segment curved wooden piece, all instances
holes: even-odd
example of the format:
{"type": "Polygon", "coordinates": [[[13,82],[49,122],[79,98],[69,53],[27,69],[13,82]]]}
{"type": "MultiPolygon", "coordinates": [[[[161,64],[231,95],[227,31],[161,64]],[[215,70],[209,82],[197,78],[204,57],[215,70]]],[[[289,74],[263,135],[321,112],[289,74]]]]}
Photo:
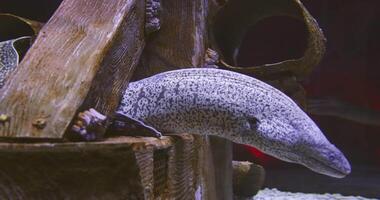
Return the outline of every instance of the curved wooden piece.
{"type": "Polygon", "coordinates": [[[300,78],[307,76],[315,66],[319,63],[323,56],[325,51],[325,44],[326,40],[320,28],[315,20],[299,0],[285,0],[281,1],[271,0],[237,0],[227,2],[224,8],[221,9],[215,20],[213,29],[215,40],[218,45],[221,54],[224,58],[226,62],[222,61],[222,64],[225,68],[242,73],[264,78],[272,76],[275,74],[283,74],[287,72],[300,78]],[[276,63],[261,65],[263,66],[242,67],[234,66],[237,53],[246,31],[249,27],[255,24],[259,21],[272,16],[289,16],[303,21],[309,34],[307,47],[302,58],[288,60],[276,63]],[[231,29],[234,31],[226,31],[231,29]]]}

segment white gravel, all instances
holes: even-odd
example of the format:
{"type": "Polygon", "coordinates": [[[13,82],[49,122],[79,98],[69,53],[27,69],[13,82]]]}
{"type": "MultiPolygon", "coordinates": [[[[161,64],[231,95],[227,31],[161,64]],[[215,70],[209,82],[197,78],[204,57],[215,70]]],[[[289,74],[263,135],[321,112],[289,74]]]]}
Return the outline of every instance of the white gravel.
{"type": "MultiPolygon", "coordinates": [[[[255,196],[249,199],[252,200],[376,200],[357,196],[343,196],[339,194],[311,194],[299,193],[283,192],[276,189],[263,189],[255,196]]],[[[243,199],[238,199],[241,200],[243,199]]]]}

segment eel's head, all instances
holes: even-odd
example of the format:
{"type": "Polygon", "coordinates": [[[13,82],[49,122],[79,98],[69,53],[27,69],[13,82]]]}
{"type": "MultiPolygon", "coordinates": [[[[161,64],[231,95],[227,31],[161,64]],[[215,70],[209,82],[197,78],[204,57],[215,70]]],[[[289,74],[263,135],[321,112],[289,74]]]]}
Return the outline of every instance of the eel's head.
{"type": "Polygon", "coordinates": [[[261,120],[257,120],[256,124],[253,130],[258,137],[253,140],[252,144],[268,154],[285,161],[296,163],[303,165],[315,172],[337,178],[343,178],[351,172],[351,168],[349,163],[341,151],[337,149],[334,145],[329,142],[321,131],[317,126],[305,113],[302,117],[292,118],[294,117],[274,118],[261,120]]]}

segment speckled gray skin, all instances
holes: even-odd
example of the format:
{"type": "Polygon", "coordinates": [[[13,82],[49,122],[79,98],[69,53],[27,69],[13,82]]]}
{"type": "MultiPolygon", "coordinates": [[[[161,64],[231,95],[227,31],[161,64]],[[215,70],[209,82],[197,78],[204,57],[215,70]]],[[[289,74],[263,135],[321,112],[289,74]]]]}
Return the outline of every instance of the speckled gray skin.
{"type": "Polygon", "coordinates": [[[12,40],[11,40],[0,42],[0,88],[2,88],[10,74],[17,68],[20,59],[19,52],[16,50],[23,50],[21,49],[16,49],[16,43],[28,42],[28,44],[29,44],[31,37],[27,36],[23,37],[22,37],[12,40]]]}
{"type": "Polygon", "coordinates": [[[0,89],[4,85],[5,81],[8,76],[17,66],[19,60],[19,56],[16,50],[14,49],[13,44],[14,40],[10,40],[8,41],[0,42],[0,89]]]}
{"type": "Polygon", "coordinates": [[[301,164],[318,173],[340,178],[350,173],[350,165],[344,156],[335,146],[330,143],[312,120],[286,95],[271,86],[251,77],[237,73],[223,70],[208,68],[192,68],[172,71],[160,74],[135,82],[130,83],[124,94],[122,101],[117,113],[142,122],[164,133],[186,133],[215,135],[229,139],[234,142],[253,146],[279,159],[301,164]]]}

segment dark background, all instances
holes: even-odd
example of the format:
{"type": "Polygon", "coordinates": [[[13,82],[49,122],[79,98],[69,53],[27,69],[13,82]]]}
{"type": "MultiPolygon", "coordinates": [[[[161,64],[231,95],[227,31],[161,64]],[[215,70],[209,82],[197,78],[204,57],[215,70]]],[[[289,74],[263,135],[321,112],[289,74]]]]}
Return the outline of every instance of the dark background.
{"type": "MultiPolygon", "coordinates": [[[[314,0],[312,1],[304,1],[305,6],[317,20],[327,39],[327,51],[321,63],[304,82],[308,97],[333,97],[351,104],[380,111],[380,9],[380,1],[372,0],[314,0]]],[[[307,34],[301,22],[285,17],[274,17],[263,21],[251,28],[242,46],[238,60],[240,65],[251,66],[260,64],[277,62],[285,59],[301,57],[306,45],[307,34]],[[284,30],[283,26],[289,27],[284,30]]],[[[333,117],[312,116],[327,137],[347,155],[351,162],[362,164],[376,165],[380,167],[380,127],[365,125],[333,117]]],[[[268,164],[269,160],[263,157],[262,161],[268,164]]],[[[247,154],[246,159],[251,159],[247,154]]]]}
{"type": "MultiPolygon", "coordinates": [[[[352,104],[380,111],[380,7],[380,0],[303,0],[304,5],[316,19],[323,30],[327,39],[327,51],[323,60],[310,76],[303,83],[309,97],[334,97],[352,104]]],[[[380,184],[373,175],[379,174],[380,164],[380,127],[364,125],[345,120],[332,117],[322,117],[312,116],[331,142],[343,151],[353,165],[353,174],[348,179],[338,180],[322,177],[303,171],[296,166],[279,161],[264,155],[255,150],[238,146],[234,148],[237,159],[254,161],[265,166],[268,172],[267,187],[277,187],[288,190],[303,191],[340,192],[346,194],[366,194],[373,197],[380,197],[380,184]],[[289,181],[295,183],[293,188],[289,181]],[[315,184],[309,184],[311,179],[315,184]],[[281,180],[278,176],[284,177],[281,180]],[[318,180],[322,181],[317,185],[318,180]],[[284,168],[288,172],[283,172],[284,168]]],[[[290,58],[300,57],[305,49],[307,34],[302,23],[285,17],[273,17],[259,23],[251,28],[244,41],[238,57],[239,65],[248,66],[266,63],[271,63],[290,58]]],[[[61,0],[0,0],[0,12],[11,13],[39,21],[46,22],[60,4],[61,0]]],[[[0,27],[0,31],[5,27],[0,27]]]]}
{"type": "MultiPolygon", "coordinates": [[[[332,97],[351,104],[380,112],[380,1],[374,0],[304,0],[304,5],[317,20],[327,39],[327,51],[322,61],[313,72],[303,83],[310,98],[327,97],[332,97]]],[[[342,150],[352,165],[352,172],[346,179],[335,179],[313,173],[299,166],[282,162],[265,155],[250,147],[243,148],[239,145],[235,145],[234,149],[236,158],[242,160],[250,160],[265,166],[267,173],[265,186],[277,188],[288,191],[295,191],[324,193],[326,192],[380,198],[380,127],[359,124],[354,122],[334,117],[320,116],[311,116],[332,143],[342,150]]],[[[262,21],[251,28],[243,43],[238,59],[238,64],[244,66],[250,66],[281,61],[287,59],[301,57],[306,45],[307,34],[301,22],[285,17],[275,17],[262,21]]]]}

